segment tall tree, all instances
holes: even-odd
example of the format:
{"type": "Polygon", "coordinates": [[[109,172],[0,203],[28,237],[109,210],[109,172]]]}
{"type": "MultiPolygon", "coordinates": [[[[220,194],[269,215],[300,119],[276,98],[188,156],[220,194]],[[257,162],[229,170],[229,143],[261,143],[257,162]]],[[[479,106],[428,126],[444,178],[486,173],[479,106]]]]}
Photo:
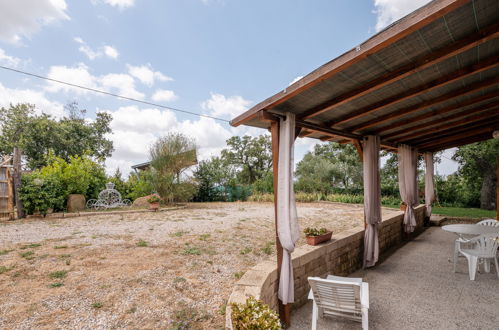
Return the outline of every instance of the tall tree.
{"type": "Polygon", "coordinates": [[[244,137],[236,136],[232,137],[226,141],[227,145],[226,149],[222,150],[222,158],[227,164],[231,164],[237,167],[238,171],[238,178],[241,183],[248,184],[252,184],[257,180],[261,178],[271,170],[272,166],[272,157],[270,135],[261,135],[257,137],[253,137],[245,135],[244,137]]]}
{"type": "Polygon", "coordinates": [[[111,115],[107,113],[97,113],[94,121],[88,123],[84,117],[85,111],[78,109],[77,104],[74,102],[66,106],[66,116],[59,120],[45,114],[35,114],[35,105],[25,104],[12,105],[8,108],[0,108],[0,154],[11,154],[15,147],[21,149],[28,168],[35,169],[46,165],[48,153],[52,151],[54,155],[69,161],[71,156],[79,156],[87,154],[102,162],[111,155],[113,148],[112,142],[106,138],[106,134],[112,132],[109,126],[112,119],[111,115]]]}
{"type": "Polygon", "coordinates": [[[479,204],[482,209],[494,209],[496,200],[496,191],[497,179],[496,175],[497,159],[499,152],[499,139],[492,139],[485,141],[471,144],[459,147],[453,157],[459,164],[459,174],[463,176],[465,180],[468,191],[476,196],[475,200],[479,197],[479,204]]]}

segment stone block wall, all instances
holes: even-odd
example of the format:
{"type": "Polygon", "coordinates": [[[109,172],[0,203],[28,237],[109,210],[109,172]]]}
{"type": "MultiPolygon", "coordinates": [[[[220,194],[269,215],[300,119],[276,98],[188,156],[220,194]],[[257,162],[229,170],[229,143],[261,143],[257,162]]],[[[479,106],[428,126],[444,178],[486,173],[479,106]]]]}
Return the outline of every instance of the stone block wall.
{"type": "MultiPolygon", "coordinates": [[[[295,284],[295,302],[292,307],[298,307],[306,303],[308,298],[308,293],[310,289],[307,278],[311,276],[324,277],[329,274],[345,276],[362,267],[363,251],[364,228],[358,227],[335,234],[331,241],[315,246],[306,245],[296,248],[292,255],[295,284]]],[[[228,305],[233,302],[242,303],[251,295],[267,304],[274,310],[278,311],[278,303],[277,298],[278,284],[276,258],[258,264],[245,273],[241,279],[237,282],[228,301],[228,305]]],[[[379,241],[381,254],[402,242],[405,235],[403,228],[403,221],[404,213],[401,211],[397,214],[383,219],[379,229],[379,241]]],[[[415,210],[417,226],[415,232],[411,235],[417,235],[423,228],[425,206],[420,204],[415,210]]],[[[230,305],[226,311],[228,328],[230,323],[230,305]]]]}

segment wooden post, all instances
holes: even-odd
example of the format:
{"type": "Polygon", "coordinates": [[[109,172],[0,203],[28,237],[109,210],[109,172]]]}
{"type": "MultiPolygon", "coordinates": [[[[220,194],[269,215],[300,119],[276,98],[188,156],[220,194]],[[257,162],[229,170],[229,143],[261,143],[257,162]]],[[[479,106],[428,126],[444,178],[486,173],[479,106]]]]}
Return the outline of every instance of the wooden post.
{"type": "Polygon", "coordinates": [[[14,205],[14,195],[12,178],[11,173],[11,169],[7,167],[6,171],[7,189],[7,194],[8,198],[7,202],[7,206],[9,214],[9,220],[13,220],[15,218],[14,205]]]}
{"type": "Polygon", "coordinates": [[[17,218],[23,218],[24,216],[23,205],[20,199],[19,193],[21,186],[21,154],[22,154],[19,148],[15,147],[14,149],[13,162],[13,166],[14,174],[13,172],[14,191],[15,203],[17,211],[17,218]]]}
{"type": "Polygon", "coordinates": [[[497,155],[497,159],[496,168],[497,168],[496,175],[496,220],[498,220],[499,222],[499,155],[497,155]]]}
{"type": "MultiPolygon", "coordinates": [[[[278,235],[277,208],[278,208],[277,202],[278,180],[278,170],[279,148],[279,122],[271,122],[272,153],[273,169],[274,204],[275,211],[276,245],[277,259],[278,281],[279,281],[283,256],[283,249],[280,241],[278,235]]],[[[283,305],[281,301],[278,299],[279,310],[279,314],[281,321],[285,323],[287,327],[290,326],[290,304],[283,305]]]]}

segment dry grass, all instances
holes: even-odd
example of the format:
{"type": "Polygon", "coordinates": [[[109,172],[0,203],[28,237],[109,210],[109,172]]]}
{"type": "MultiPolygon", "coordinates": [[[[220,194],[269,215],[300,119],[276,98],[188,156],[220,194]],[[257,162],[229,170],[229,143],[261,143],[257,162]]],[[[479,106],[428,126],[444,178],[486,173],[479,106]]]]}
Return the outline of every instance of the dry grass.
{"type": "MultiPolygon", "coordinates": [[[[273,206],[269,203],[212,203],[208,204],[191,204],[187,209],[168,212],[110,215],[64,219],[28,220],[0,224],[0,312],[0,328],[172,328],[186,325],[194,329],[218,329],[223,327],[225,304],[233,285],[246,270],[260,261],[275,256],[273,206]]],[[[352,204],[299,204],[300,226],[329,227],[337,232],[363,224],[362,207],[352,204]]]]}

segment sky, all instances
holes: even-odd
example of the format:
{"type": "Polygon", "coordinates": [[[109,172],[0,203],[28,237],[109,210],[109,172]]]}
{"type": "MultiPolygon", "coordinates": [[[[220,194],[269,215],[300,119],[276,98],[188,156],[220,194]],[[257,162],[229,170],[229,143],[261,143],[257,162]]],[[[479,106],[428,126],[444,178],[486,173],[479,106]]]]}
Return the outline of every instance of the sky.
{"type": "MultiPolygon", "coordinates": [[[[174,0],[0,0],[0,65],[145,101],[229,120],[330,60],[353,48],[391,23],[425,4],[429,0],[292,0],[174,0]]],[[[106,96],[0,69],[0,106],[25,102],[35,104],[38,111],[58,117],[64,116],[64,105],[76,100],[80,108],[87,110],[88,120],[92,120],[99,111],[111,112],[113,119],[111,126],[113,133],[108,137],[113,141],[115,150],[106,163],[106,169],[111,175],[117,167],[124,173],[129,173],[131,165],[147,161],[149,147],[158,137],[173,131],[183,133],[193,138],[199,147],[199,160],[219,155],[227,139],[234,135],[263,135],[264,130],[242,126],[235,128],[224,122],[106,96]]],[[[453,150],[445,152],[436,170],[438,174],[449,174],[457,170],[457,164],[450,160],[453,150]]],[[[296,140],[295,159],[300,160],[318,141],[304,138],[296,140]]]]}

